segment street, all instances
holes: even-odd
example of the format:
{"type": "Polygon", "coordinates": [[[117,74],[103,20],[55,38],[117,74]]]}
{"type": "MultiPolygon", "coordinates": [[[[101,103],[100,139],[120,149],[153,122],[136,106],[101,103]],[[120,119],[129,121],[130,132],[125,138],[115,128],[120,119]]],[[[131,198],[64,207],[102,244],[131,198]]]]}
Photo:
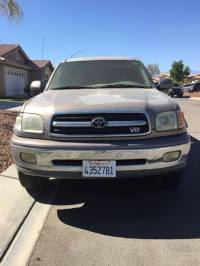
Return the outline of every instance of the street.
{"type": "MultiPolygon", "coordinates": [[[[29,265],[68,265],[72,266],[109,265],[144,265],[153,266],[157,265],[176,266],[200,265],[200,214],[199,210],[200,198],[199,162],[200,142],[200,101],[185,99],[176,99],[184,111],[188,124],[192,142],[188,165],[186,169],[180,186],[175,190],[159,190],[153,187],[150,181],[145,179],[123,180],[114,181],[110,180],[68,181],[63,181],[58,184],[58,189],[48,216],[32,254],[29,265]]],[[[49,186],[55,186],[54,180],[49,186]]],[[[49,204],[45,199],[43,203],[49,204]]]]}

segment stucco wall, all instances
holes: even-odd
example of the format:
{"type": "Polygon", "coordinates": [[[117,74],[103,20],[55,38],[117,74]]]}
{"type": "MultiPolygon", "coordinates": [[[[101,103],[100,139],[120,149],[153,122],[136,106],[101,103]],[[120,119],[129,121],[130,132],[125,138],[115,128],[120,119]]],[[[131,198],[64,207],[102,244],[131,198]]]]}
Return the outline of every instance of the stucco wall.
{"type": "Polygon", "coordinates": [[[4,69],[3,65],[0,64],[0,96],[5,96],[5,89],[4,74],[4,69]]]}
{"type": "Polygon", "coordinates": [[[43,75],[44,75],[43,79],[49,79],[52,73],[52,70],[49,65],[44,69],[44,71],[43,75]]]}
{"type": "Polygon", "coordinates": [[[30,81],[41,80],[42,80],[42,70],[35,70],[37,71],[33,70],[35,71],[30,71],[30,81]]]}

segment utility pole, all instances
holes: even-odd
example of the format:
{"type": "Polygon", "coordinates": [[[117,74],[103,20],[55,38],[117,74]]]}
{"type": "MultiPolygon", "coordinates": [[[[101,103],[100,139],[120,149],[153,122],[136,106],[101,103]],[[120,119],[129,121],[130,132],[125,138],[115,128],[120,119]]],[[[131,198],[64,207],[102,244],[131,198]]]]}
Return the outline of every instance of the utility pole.
{"type": "Polygon", "coordinates": [[[45,38],[43,36],[42,43],[42,61],[44,57],[44,46],[45,38]]]}

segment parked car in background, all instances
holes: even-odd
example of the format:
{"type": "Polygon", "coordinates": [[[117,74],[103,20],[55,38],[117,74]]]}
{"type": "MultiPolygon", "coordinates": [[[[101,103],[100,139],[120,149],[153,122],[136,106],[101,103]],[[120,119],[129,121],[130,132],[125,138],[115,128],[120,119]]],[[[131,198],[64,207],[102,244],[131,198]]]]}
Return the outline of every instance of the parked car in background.
{"type": "Polygon", "coordinates": [[[200,82],[194,82],[196,83],[184,84],[183,87],[184,92],[188,92],[193,93],[191,92],[196,92],[200,91],[200,82]]]}
{"type": "Polygon", "coordinates": [[[184,92],[190,92],[191,88],[191,84],[183,84],[182,87],[184,92]]]}
{"type": "Polygon", "coordinates": [[[184,91],[182,86],[178,86],[177,84],[173,84],[176,86],[173,86],[170,90],[170,96],[172,97],[177,96],[181,98],[183,97],[184,91]]]}
{"type": "Polygon", "coordinates": [[[200,91],[200,82],[195,82],[197,83],[192,83],[191,90],[191,92],[196,92],[200,91]]]}

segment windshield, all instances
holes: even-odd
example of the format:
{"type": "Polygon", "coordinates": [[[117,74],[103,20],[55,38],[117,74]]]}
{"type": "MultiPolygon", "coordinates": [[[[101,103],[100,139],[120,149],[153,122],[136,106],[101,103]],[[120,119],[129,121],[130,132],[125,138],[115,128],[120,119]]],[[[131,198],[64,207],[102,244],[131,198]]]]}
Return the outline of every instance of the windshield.
{"type": "Polygon", "coordinates": [[[48,89],[57,89],[90,88],[100,88],[133,87],[137,87],[148,88],[153,86],[143,66],[139,61],[123,60],[98,60],[96,61],[82,61],[66,62],[59,65],[56,71],[49,84],[48,89]]]}

